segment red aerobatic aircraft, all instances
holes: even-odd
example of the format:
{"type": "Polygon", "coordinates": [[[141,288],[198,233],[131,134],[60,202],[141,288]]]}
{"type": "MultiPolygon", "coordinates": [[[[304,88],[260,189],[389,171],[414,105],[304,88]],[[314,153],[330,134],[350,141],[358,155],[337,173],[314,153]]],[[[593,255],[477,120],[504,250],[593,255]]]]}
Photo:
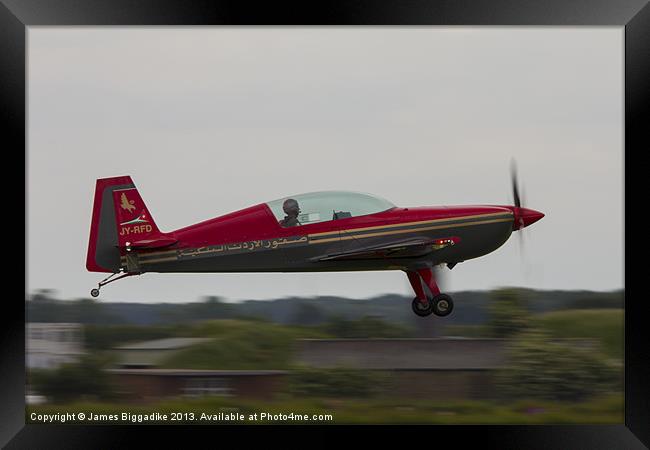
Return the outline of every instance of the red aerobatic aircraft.
{"type": "Polygon", "coordinates": [[[257,205],[167,233],[160,231],[129,176],[97,179],[86,266],[89,271],[112,273],[90,292],[96,298],[102,286],[122,278],[147,272],[292,272],[325,271],[398,270],[405,271],[416,295],[411,307],[418,316],[451,314],[453,303],[449,296],[440,292],[434,274],[434,266],[445,264],[451,269],[458,263],[490,253],[505,243],[512,233],[541,219],[545,214],[521,207],[515,175],[513,171],[514,206],[469,206],[397,207],[388,201],[369,194],[338,191],[319,192],[296,195],[257,205]]]}

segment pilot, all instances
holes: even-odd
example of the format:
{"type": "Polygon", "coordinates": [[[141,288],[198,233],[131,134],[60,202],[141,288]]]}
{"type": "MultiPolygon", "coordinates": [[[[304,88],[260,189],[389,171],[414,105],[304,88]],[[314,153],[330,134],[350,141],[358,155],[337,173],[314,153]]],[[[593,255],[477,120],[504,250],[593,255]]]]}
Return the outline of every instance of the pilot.
{"type": "Polygon", "coordinates": [[[279,222],[281,226],[286,227],[290,227],[300,225],[300,223],[297,218],[298,214],[301,212],[299,208],[298,202],[294,199],[286,199],[283,204],[283,210],[286,214],[283,220],[279,222]]]}

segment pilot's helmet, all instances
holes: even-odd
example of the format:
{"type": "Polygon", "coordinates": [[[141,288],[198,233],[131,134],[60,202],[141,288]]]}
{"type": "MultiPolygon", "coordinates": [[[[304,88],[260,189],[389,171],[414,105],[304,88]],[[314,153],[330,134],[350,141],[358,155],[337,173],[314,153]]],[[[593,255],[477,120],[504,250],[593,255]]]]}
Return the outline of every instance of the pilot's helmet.
{"type": "Polygon", "coordinates": [[[288,199],[284,201],[283,206],[283,211],[288,215],[297,215],[300,211],[298,203],[295,199],[288,199]]]}

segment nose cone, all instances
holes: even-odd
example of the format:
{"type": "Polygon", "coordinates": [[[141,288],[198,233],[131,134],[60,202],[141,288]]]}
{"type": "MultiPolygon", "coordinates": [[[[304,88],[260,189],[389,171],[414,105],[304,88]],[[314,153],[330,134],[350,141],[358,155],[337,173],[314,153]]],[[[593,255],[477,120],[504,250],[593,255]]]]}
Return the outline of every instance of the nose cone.
{"type": "Polygon", "coordinates": [[[538,221],[544,217],[544,214],[538,211],[532,209],[524,208],[518,208],[518,214],[516,213],[518,217],[518,222],[523,225],[521,226],[522,228],[530,225],[538,221]]]}

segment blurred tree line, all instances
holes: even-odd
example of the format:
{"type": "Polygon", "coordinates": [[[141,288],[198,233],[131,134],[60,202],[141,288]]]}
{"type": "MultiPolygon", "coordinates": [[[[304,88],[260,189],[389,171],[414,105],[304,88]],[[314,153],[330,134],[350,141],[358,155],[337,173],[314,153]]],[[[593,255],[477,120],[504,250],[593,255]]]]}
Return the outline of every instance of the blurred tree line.
{"type": "MultiPolygon", "coordinates": [[[[333,297],[271,299],[261,301],[253,300],[236,303],[228,303],[218,296],[204,297],[201,301],[172,303],[137,303],[129,302],[111,303],[90,298],[62,300],[56,298],[54,290],[40,289],[26,299],[26,317],[29,322],[74,322],[88,324],[102,324],[167,325],[192,322],[210,319],[256,318],[282,324],[301,325],[322,325],[332,317],[339,317],[349,320],[357,320],[365,316],[371,315],[393,323],[409,327],[414,325],[415,318],[410,309],[411,297],[389,294],[365,300],[333,297]]],[[[572,309],[619,309],[624,307],[624,291],[604,292],[566,291],[540,291],[518,288],[512,290],[520,297],[526,299],[527,307],[532,314],[572,309]]],[[[440,326],[449,327],[461,325],[484,325],[490,318],[491,313],[488,309],[494,292],[482,291],[454,292],[455,310],[440,326]]]]}

